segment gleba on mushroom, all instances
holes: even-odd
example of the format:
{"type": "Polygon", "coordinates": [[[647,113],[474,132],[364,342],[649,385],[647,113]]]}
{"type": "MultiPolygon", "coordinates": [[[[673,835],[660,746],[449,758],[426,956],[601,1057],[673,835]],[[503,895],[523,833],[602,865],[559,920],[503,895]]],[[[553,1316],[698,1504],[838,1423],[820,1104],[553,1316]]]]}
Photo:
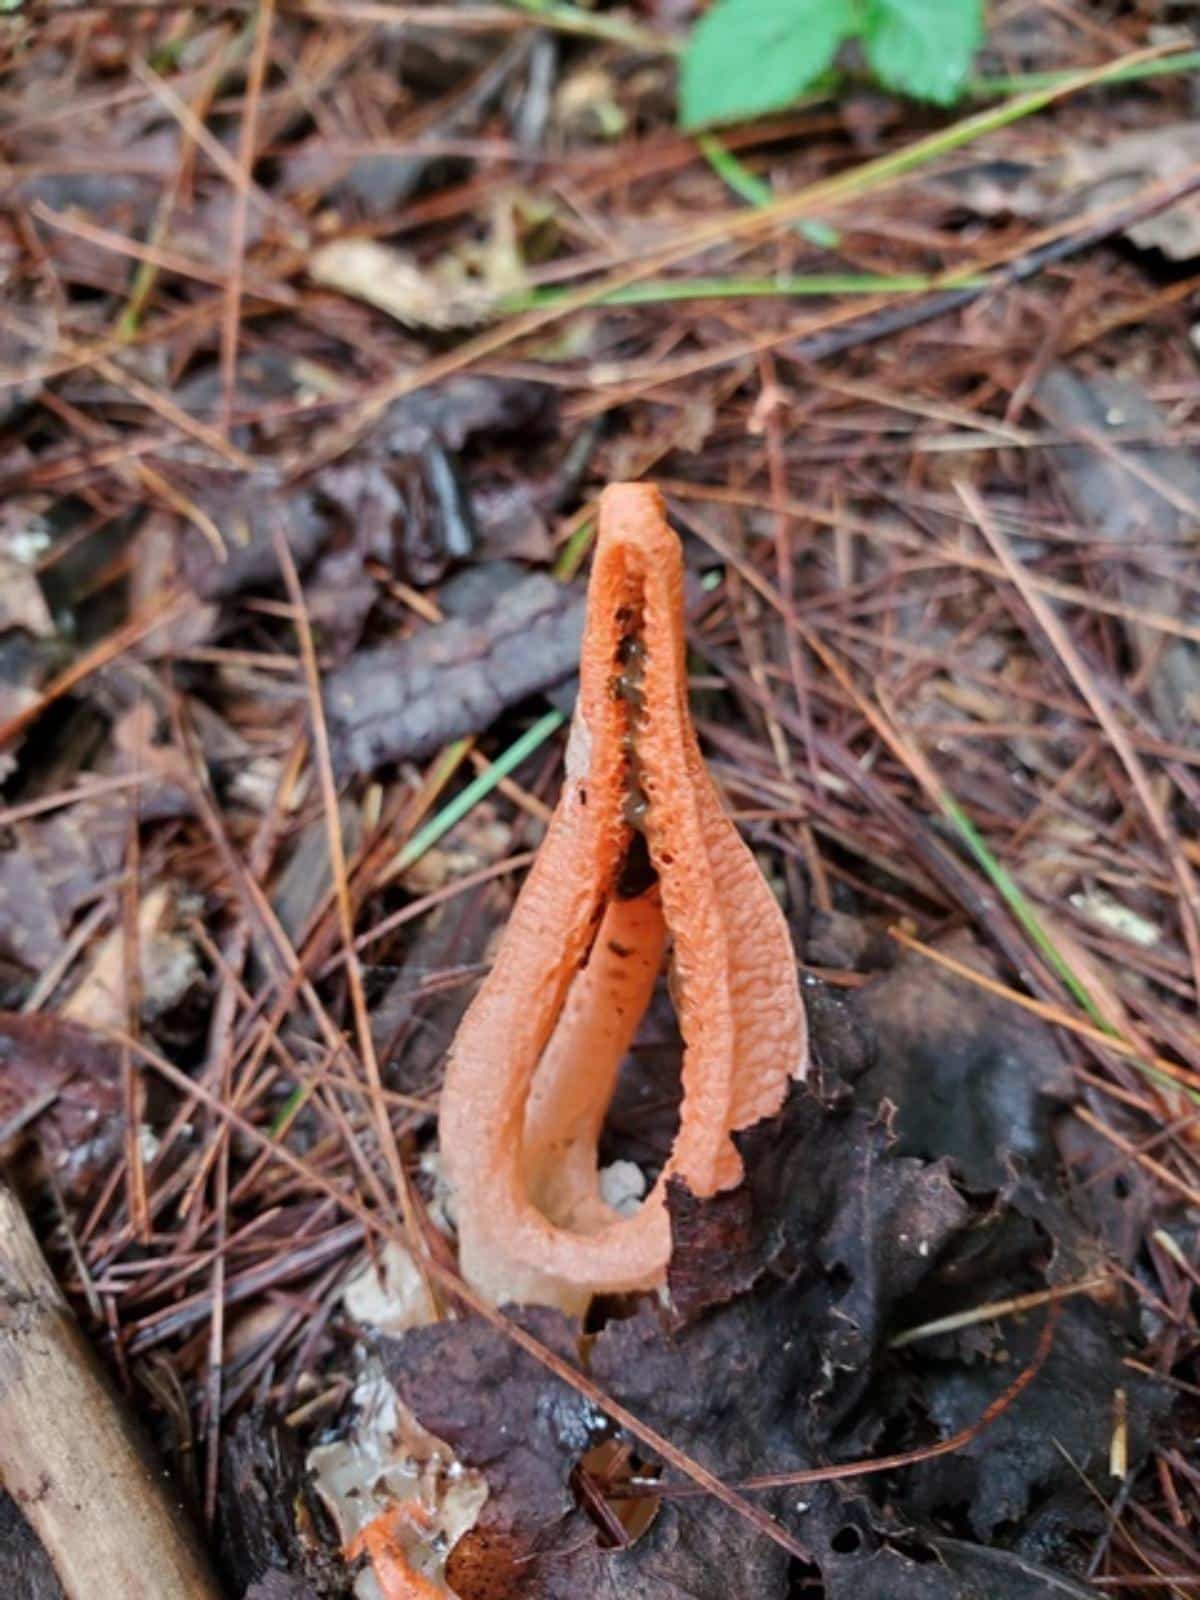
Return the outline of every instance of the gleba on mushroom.
{"type": "Polygon", "coordinates": [[[569,738],[563,787],[550,827],[513,910],[491,969],[459,1028],[449,1056],[440,1114],[441,1150],[453,1192],[463,1276],[489,1298],[582,1309],[594,1293],[653,1288],[663,1282],[671,1247],[665,1183],[675,1177],[702,1198],[737,1185],[743,1168],[731,1135],[780,1109],[789,1082],[807,1069],[807,1032],[790,939],[780,908],[724,809],[701,757],[688,707],[683,620],[683,556],[655,488],[617,483],[602,493],[581,660],[579,697],[569,738]],[[596,1148],[618,1072],[669,953],[683,1049],[681,1119],[666,1168],[633,1217],[619,1216],[601,1197],[596,1148]]]}

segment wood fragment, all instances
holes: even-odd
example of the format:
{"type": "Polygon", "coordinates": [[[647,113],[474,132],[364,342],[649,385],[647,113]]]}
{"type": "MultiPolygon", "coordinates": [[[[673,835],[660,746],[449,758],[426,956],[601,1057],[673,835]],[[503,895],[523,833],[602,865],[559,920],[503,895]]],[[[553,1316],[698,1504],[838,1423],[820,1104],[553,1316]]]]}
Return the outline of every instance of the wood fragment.
{"type": "Polygon", "coordinates": [[[114,1397],[45,1260],[19,1203],[7,1186],[0,1186],[0,1478],[42,1541],[56,1569],[67,1600],[96,1600],[103,1595],[129,1600],[219,1600],[219,1591],[184,1515],[165,1478],[114,1397]]]}
{"type": "Polygon", "coordinates": [[[583,624],[583,598],[543,574],[523,579],[481,618],[453,618],[397,644],[362,652],[326,681],[325,706],[335,763],[340,771],[367,772],[387,761],[424,757],[452,739],[483,731],[504,708],[570,677],[577,661],[583,624]]]}

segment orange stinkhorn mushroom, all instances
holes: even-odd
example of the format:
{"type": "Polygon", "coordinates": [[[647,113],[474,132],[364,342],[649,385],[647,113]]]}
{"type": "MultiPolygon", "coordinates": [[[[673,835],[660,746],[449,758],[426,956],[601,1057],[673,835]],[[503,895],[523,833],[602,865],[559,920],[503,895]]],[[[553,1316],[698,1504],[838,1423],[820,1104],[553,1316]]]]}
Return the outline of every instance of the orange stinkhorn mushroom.
{"type": "Polygon", "coordinates": [[[786,921],[752,856],[726,815],[701,756],[687,705],[681,548],[654,487],[617,483],[603,491],[582,651],[579,696],[567,748],[565,781],[554,817],[501,940],[494,964],[461,1024],[450,1054],[440,1112],[441,1149],[455,1197],[462,1269],[468,1281],[491,1298],[582,1309],[592,1295],[661,1285],[672,1247],[664,1186],[674,1176],[703,1198],[737,1184],[743,1167],[730,1135],[779,1110],[790,1078],[803,1076],[807,1061],[806,1023],[786,921]],[[673,995],[684,1045],[680,1123],[665,1171],[633,1216],[621,1216],[601,1197],[596,1147],[620,1066],[670,948],[673,995]]]}

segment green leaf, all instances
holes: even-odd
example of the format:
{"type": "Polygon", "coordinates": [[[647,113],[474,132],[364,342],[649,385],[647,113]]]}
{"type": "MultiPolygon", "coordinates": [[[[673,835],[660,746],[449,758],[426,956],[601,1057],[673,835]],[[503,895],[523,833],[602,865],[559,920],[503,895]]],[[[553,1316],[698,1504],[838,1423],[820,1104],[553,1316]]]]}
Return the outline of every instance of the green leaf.
{"type": "Polygon", "coordinates": [[[841,42],[857,30],[853,0],[718,0],[694,28],[681,62],[680,117],[684,127],[749,118],[786,107],[817,79],[831,63],[841,42]]]}
{"type": "Polygon", "coordinates": [[[983,35],[983,0],[868,0],[862,29],[866,56],[877,79],[886,87],[919,99],[946,106],[958,98],[965,86],[971,63],[983,35]]]}

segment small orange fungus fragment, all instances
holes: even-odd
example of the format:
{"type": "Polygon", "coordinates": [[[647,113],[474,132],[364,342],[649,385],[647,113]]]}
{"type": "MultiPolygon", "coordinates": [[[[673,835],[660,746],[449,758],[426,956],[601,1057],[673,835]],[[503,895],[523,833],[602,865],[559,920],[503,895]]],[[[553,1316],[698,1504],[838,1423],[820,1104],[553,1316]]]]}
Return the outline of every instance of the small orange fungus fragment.
{"type": "Polygon", "coordinates": [[[780,1109],[789,1082],[807,1069],[807,1032],[790,939],[782,913],[749,850],[728,818],[699,751],[688,708],[684,631],[682,553],[655,488],[620,483],[603,491],[587,608],[579,695],[567,749],[565,782],[548,832],[514,907],[489,974],[463,1020],[449,1056],[440,1117],[441,1149],[455,1197],[462,1272],[491,1299],[544,1303],[580,1311],[593,1293],[652,1288],[663,1282],[671,1245],[665,1186],[673,1176],[702,1198],[737,1185],[743,1169],[731,1135],[780,1109]],[[616,1077],[669,953],[683,1049],[681,1120],[666,1169],[633,1216],[618,1215],[601,1196],[596,1149],[616,1077]]]}
{"type": "Polygon", "coordinates": [[[410,1563],[405,1536],[407,1529],[428,1535],[432,1520],[418,1501],[400,1504],[382,1512],[364,1527],[346,1547],[345,1554],[350,1561],[366,1553],[383,1600],[444,1600],[449,1591],[442,1585],[422,1575],[410,1563]]]}

